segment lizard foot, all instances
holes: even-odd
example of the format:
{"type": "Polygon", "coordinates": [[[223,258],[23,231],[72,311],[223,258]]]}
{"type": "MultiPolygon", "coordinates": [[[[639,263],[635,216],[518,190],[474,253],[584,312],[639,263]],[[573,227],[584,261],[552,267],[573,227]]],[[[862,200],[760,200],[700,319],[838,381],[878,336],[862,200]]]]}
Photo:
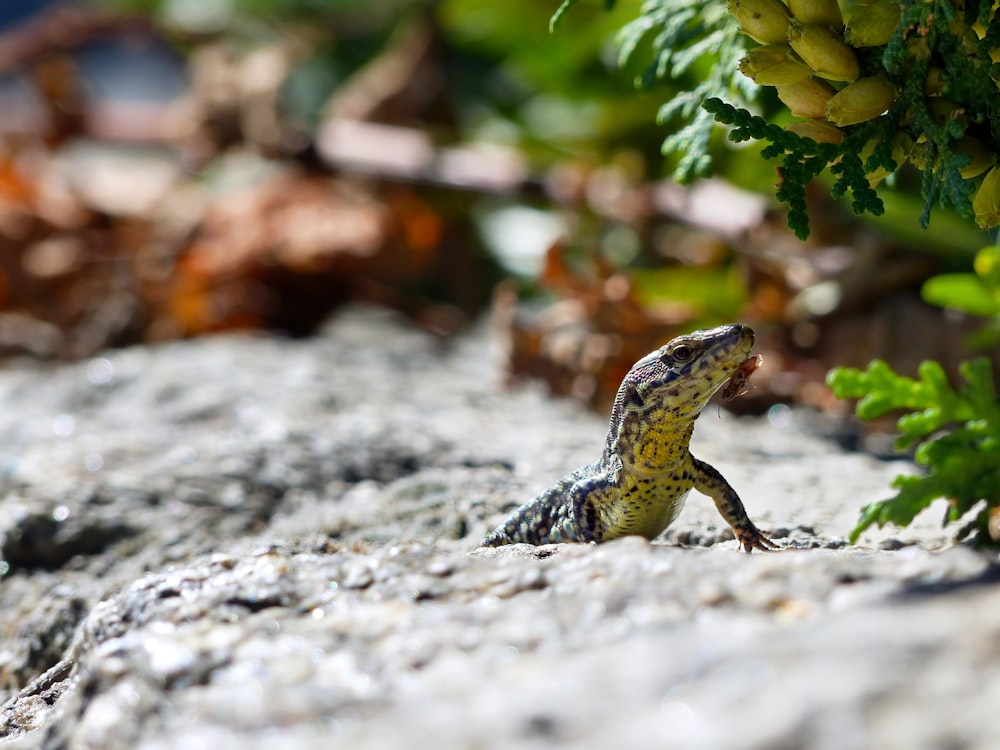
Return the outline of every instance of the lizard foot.
{"type": "Polygon", "coordinates": [[[735,528],[734,532],[740,545],[746,553],[750,553],[754,548],[763,551],[779,550],[780,546],[773,542],[770,538],[751,523],[747,525],[739,528],[735,528]]]}

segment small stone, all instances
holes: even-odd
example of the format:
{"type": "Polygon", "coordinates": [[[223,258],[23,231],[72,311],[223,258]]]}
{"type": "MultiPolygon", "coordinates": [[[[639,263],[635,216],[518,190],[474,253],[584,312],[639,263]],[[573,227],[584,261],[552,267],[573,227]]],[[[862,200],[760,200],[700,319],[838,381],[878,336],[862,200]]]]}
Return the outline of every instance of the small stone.
{"type": "Polygon", "coordinates": [[[893,551],[901,549],[910,545],[910,543],[905,542],[897,538],[887,538],[879,542],[877,546],[879,550],[893,551]]]}
{"type": "Polygon", "coordinates": [[[374,578],[370,569],[365,566],[353,566],[348,568],[340,582],[341,588],[358,590],[368,588],[373,582],[374,578]]]}

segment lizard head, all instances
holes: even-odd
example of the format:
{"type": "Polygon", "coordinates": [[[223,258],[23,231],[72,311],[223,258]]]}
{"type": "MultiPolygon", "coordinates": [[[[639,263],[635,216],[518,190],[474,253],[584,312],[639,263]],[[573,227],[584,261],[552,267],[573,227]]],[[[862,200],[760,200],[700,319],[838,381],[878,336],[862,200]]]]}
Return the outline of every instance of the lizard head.
{"type": "Polygon", "coordinates": [[[662,347],[642,358],[632,367],[619,388],[612,414],[608,446],[623,458],[652,436],[646,432],[654,429],[658,441],[665,441],[671,430],[675,432],[678,448],[685,448],[693,422],[712,396],[737,370],[748,358],[754,342],[753,330],[746,325],[726,325],[677,337],[662,347]]]}

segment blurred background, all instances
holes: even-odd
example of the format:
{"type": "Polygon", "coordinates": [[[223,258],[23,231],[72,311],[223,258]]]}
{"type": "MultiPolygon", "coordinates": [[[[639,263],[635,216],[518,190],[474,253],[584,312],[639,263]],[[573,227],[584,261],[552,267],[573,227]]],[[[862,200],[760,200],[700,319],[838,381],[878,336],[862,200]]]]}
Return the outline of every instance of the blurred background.
{"type": "Polygon", "coordinates": [[[638,13],[638,0],[622,0],[608,13],[600,2],[578,4],[553,35],[548,22],[558,3],[510,0],[108,0],[77,2],[6,0],[0,5],[0,355],[67,361],[105,348],[239,329],[267,329],[303,337],[349,300],[388,306],[445,339],[490,313],[511,381],[530,376],[603,410],[634,360],[679,332],[740,319],[756,327],[765,364],[736,408],[761,413],[789,403],[838,409],[823,383],[827,368],[883,358],[907,375],[926,357],[954,367],[977,323],[922,302],[920,285],[936,273],[967,270],[989,236],[945,211],[936,212],[928,232],[917,228],[922,201],[903,180],[886,196],[886,216],[862,221],[831,200],[820,180],[809,195],[813,234],[807,244],[794,239],[774,201],[775,169],[754,146],[728,146],[720,128],[715,146],[716,177],[683,187],[669,180],[674,165],[659,152],[668,130],[655,119],[671,88],[687,86],[704,72],[696,63],[685,80],[634,87],[637,70],[618,69],[615,33],[638,13]]]}

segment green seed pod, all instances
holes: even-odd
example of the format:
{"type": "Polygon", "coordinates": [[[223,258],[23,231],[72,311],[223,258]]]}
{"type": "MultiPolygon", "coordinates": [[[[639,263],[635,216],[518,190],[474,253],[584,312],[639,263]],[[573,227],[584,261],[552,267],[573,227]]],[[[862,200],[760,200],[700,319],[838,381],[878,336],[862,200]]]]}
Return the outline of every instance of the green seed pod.
{"type": "Polygon", "coordinates": [[[847,43],[856,48],[881,46],[887,44],[892,37],[899,23],[901,15],[901,7],[898,0],[865,0],[855,5],[847,19],[844,36],[847,43]]]}
{"type": "Polygon", "coordinates": [[[802,23],[815,23],[840,28],[844,23],[837,0],[788,0],[787,4],[793,18],[802,23]]]}
{"type": "Polygon", "coordinates": [[[792,114],[799,117],[814,119],[821,119],[825,116],[827,103],[835,92],[830,83],[811,77],[795,83],[776,87],[778,97],[789,109],[792,114]]]}
{"type": "Polygon", "coordinates": [[[812,75],[812,70],[799,59],[787,45],[765,45],[750,50],[739,64],[740,72],[758,84],[771,86],[794,83],[812,75]]]}
{"type": "Polygon", "coordinates": [[[730,14],[736,17],[744,33],[762,44],[770,44],[785,43],[789,21],[789,14],[784,4],[778,0],[728,0],[728,9],[730,14]]]}
{"type": "Polygon", "coordinates": [[[853,81],[859,77],[860,69],[854,50],[846,44],[841,36],[825,26],[817,24],[802,24],[792,21],[788,33],[788,42],[792,48],[820,77],[836,81],[853,81]]]}
{"type": "Polygon", "coordinates": [[[784,128],[786,131],[794,133],[802,137],[809,138],[819,143],[825,143],[838,144],[842,142],[843,138],[843,134],[840,129],[821,120],[817,120],[813,119],[794,122],[784,128]]]}
{"type": "Polygon", "coordinates": [[[867,121],[879,116],[892,105],[896,97],[895,87],[880,76],[872,76],[859,79],[845,87],[828,101],[826,107],[826,119],[838,126],[842,127],[867,121]]]}
{"type": "Polygon", "coordinates": [[[977,138],[966,135],[951,144],[951,149],[957,154],[970,156],[972,160],[968,166],[959,169],[959,173],[963,178],[968,179],[978,176],[994,165],[997,157],[977,138]]]}
{"type": "Polygon", "coordinates": [[[972,205],[976,223],[981,229],[990,229],[1000,224],[1000,167],[995,166],[987,174],[973,198],[972,205]]]}
{"type": "MultiPolygon", "coordinates": [[[[976,33],[978,38],[980,39],[984,38],[986,34],[986,30],[980,22],[976,19],[971,26],[972,30],[976,33]]],[[[994,2],[993,10],[995,10],[998,5],[994,2]]]]}

